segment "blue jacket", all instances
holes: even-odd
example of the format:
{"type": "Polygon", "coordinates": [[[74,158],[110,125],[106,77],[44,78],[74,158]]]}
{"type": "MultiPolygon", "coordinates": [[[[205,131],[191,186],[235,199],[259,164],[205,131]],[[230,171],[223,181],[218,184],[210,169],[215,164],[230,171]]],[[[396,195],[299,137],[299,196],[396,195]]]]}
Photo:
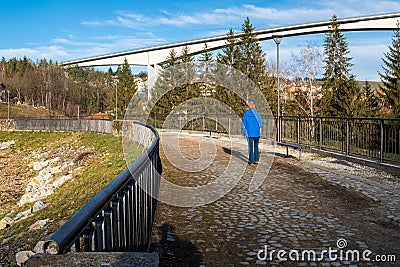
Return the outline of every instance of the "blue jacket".
{"type": "Polygon", "coordinates": [[[254,109],[250,109],[245,112],[245,113],[242,119],[242,134],[246,136],[247,137],[260,137],[260,130],[263,126],[264,123],[259,113],[254,109]]]}

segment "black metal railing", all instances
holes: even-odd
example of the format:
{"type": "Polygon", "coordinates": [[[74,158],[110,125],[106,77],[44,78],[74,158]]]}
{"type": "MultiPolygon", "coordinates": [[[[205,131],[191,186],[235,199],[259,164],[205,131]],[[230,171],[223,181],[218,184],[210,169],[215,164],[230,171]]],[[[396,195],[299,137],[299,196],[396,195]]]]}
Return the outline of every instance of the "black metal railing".
{"type": "Polygon", "coordinates": [[[336,152],[349,156],[353,156],[383,163],[396,164],[400,164],[400,119],[370,118],[351,118],[329,117],[281,116],[280,122],[281,140],[291,142],[309,145],[317,149],[336,152]]]}
{"type": "MultiPolygon", "coordinates": [[[[210,130],[214,130],[220,132],[224,132],[230,135],[241,135],[241,121],[240,117],[234,114],[170,114],[166,115],[160,114],[152,114],[148,116],[129,115],[129,119],[141,121],[161,129],[173,129],[195,131],[201,131],[206,132],[210,130]]],[[[268,139],[273,139],[275,132],[274,130],[275,126],[275,118],[271,115],[261,115],[264,121],[264,125],[262,133],[262,137],[268,139]]]]}
{"type": "MultiPolygon", "coordinates": [[[[275,118],[270,115],[262,115],[265,123],[262,133],[262,137],[266,139],[276,139],[280,130],[280,141],[292,142],[311,146],[317,152],[331,152],[353,157],[365,161],[373,161],[379,164],[384,163],[395,165],[400,165],[400,119],[380,118],[356,118],[296,116],[281,116],[278,124],[275,118]]],[[[153,114],[149,116],[138,116],[132,115],[132,119],[143,121],[158,128],[200,131],[215,130],[227,133],[231,135],[237,135],[241,134],[241,122],[239,117],[233,114],[171,114],[167,115],[153,114]]]]}
{"type": "Polygon", "coordinates": [[[153,134],[152,141],[143,155],[135,161],[123,172],[99,193],[93,199],[77,212],[57,231],[45,242],[44,248],[48,254],[63,254],[70,251],[85,252],[135,251],[133,252],[149,251],[154,222],[162,168],[159,153],[159,136],[154,127],[138,122],[132,122],[135,127],[144,128],[153,134]]]}

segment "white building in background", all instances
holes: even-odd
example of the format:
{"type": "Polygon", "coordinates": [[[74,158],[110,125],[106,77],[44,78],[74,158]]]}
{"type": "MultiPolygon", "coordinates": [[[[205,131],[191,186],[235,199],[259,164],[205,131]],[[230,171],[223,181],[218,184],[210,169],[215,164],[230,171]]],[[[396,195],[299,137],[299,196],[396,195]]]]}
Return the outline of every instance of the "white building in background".
{"type": "Polygon", "coordinates": [[[139,77],[135,77],[134,83],[135,82],[137,86],[137,91],[141,99],[142,98],[147,98],[147,90],[146,85],[144,80],[143,82],[143,79],[139,77]]]}

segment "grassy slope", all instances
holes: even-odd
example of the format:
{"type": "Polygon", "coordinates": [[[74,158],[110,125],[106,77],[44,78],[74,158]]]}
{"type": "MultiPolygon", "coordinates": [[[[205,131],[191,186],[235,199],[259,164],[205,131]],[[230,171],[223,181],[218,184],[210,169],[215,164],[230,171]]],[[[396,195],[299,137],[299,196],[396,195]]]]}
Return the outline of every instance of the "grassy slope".
{"type": "MultiPolygon", "coordinates": [[[[39,107],[35,108],[31,106],[23,105],[10,105],[10,118],[17,117],[42,117],[57,116],[61,116],[63,115],[56,112],[49,113],[49,110],[42,107],[39,107]]],[[[0,103],[0,118],[7,118],[8,114],[8,107],[7,103],[0,103]]]]}
{"type": "MultiPolygon", "coordinates": [[[[31,250],[38,241],[45,238],[56,230],[78,210],[109,183],[126,168],[126,164],[123,155],[121,138],[112,136],[93,133],[71,132],[35,132],[27,131],[25,132],[0,132],[0,143],[9,140],[15,140],[16,144],[10,147],[8,156],[19,162],[21,167],[21,171],[25,173],[29,173],[29,169],[27,166],[27,156],[36,151],[42,152],[51,148],[66,147],[70,146],[79,147],[83,146],[93,148],[95,155],[86,160],[86,165],[80,175],[75,175],[74,179],[69,180],[64,184],[52,195],[43,200],[47,204],[46,208],[34,214],[30,218],[17,222],[10,227],[0,231],[0,244],[5,239],[9,239],[10,249],[7,253],[9,255],[4,255],[5,251],[1,251],[0,256],[0,263],[7,257],[9,261],[13,251],[24,250],[31,250]],[[48,218],[50,219],[45,228],[33,231],[27,231],[34,222],[48,218]]],[[[15,204],[20,199],[15,199],[10,202],[9,216],[14,216],[19,212],[26,210],[29,206],[26,205],[17,209],[15,204]]],[[[138,157],[142,154],[143,149],[137,147],[135,156],[138,157]]],[[[7,214],[0,214],[0,219],[4,217],[7,214]]],[[[28,178],[34,174],[30,174],[25,178],[30,179],[28,178]]]]}

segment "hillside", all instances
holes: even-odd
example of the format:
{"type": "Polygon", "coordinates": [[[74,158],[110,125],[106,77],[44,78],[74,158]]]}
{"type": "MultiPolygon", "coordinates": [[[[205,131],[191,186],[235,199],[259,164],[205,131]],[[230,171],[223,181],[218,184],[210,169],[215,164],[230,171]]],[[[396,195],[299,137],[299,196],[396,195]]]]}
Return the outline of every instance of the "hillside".
{"type": "MultiPolygon", "coordinates": [[[[51,111],[43,107],[34,107],[26,105],[10,105],[10,118],[19,117],[42,117],[59,116],[63,116],[59,112],[51,111]]],[[[8,114],[8,107],[7,103],[1,103],[0,101],[0,118],[7,118],[8,114]]]]}
{"type": "MultiPolygon", "coordinates": [[[[38,241],[43,240],[54,232],[79,209],[126,168],[122,150],[121,137],[94,133],[72,132],[49,132],[17,131],[15,132],[0,132],[0,237],[0,266],[11,264],[15,264],[15,253],[24,250],[32,250],[38,241]],[[34,198],[39,195],[41,197],[40,201],[34,198]],[[53,182],[47,186],[45,181],[53,182]],[[36,196],[30,193],[35,190],[36,196]]],[[[134,152],[136,158],[142,154],[143,148],[137,147],[134,152]]]]}

